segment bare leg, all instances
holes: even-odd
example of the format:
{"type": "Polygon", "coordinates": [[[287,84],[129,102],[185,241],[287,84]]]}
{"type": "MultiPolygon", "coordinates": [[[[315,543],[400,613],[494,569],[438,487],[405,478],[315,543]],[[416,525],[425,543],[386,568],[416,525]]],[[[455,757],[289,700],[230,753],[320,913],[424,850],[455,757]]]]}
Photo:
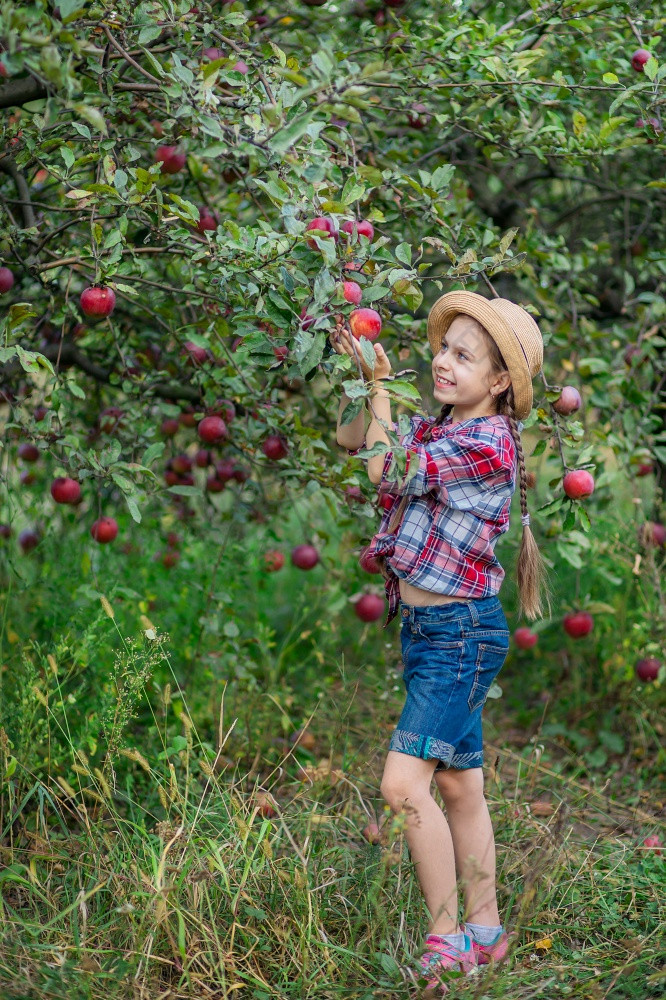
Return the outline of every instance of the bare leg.
{"type": "Polygon", "coordinates": [[[465,919],[470,922],[494,927],[500,924],[496,895],[495,848],[493,829],[483,789],[483,773],[481,767],[466,770],[449,769],[435,773],[435,780],[444,801],[453,844],[458,873],[462,878],[465,919]]]}
{"type": "Polygon", "coordinates": [[[442,935],[459,932],[458,901],[454,847],[449,826],[443,812],[430,792],[436,760],[427,761],[395,751],[388,751],[381,787],[381,793],[393,812],[405,811],[407,818],[405,834],[426,904],[432,918],[430,933],[442,935]]]}

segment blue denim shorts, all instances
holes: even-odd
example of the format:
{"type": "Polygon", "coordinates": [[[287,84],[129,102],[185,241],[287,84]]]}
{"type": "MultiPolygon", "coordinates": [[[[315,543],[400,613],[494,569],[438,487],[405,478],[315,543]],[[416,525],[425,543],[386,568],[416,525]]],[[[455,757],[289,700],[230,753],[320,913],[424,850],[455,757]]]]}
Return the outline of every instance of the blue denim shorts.
{"type": "Polygon", "coordinates": [[[400,604],[402,654],[407,697],[400,719],[390,741],[390,749],[424,759],[438,759],[437,771],[444,768],[466,769],[483,766],[482,710],[492,683],[503,665],[509,646],[509,630],[498,596],[425,607],[400,604]]]}

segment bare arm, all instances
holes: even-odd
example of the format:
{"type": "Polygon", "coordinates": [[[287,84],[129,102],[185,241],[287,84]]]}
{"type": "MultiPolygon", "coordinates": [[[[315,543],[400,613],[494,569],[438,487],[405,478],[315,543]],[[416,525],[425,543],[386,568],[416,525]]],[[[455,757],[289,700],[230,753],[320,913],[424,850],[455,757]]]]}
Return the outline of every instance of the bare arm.
{"type": "Polygon", "coordinates": [[[350,400],[343,392],[339,405],[337,421],[336,439],[338,444],[350,451],[354,451],[362,447],[365,440],[365,418],[364,407],[349,424],[342,424],[341,422],[343,413],[350,400]]]}
{"type": "MultiPolygon", "coordinates": [[[[369,450],[377,442],[384,442],[390,447],[389,437],[385,429],[379,421],[383,421],[391,428],[392,420],[390,396],[385,389],[378,388],[374,392],[369,406],[372,417],[366,435],[366,444],[369,450]]],[[[384,464],[384,453],[371,457],[368,461],[368,475],[371,482],[377,486],[381,481],[384,464]]]]}

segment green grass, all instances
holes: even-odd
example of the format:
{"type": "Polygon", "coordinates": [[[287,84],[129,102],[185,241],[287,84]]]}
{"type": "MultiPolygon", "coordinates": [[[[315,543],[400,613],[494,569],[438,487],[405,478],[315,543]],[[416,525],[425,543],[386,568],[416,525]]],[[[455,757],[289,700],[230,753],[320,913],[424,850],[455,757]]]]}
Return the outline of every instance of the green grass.
{"type": "MultiPolygon", "coordinates": [[[[326,561],[309,575],[290,568],[269,576],[261,571],[261,547],[275,543],[260,527],[225,543],[224,558],[209,560],[203,543],[194,537],[180,565],[169,574],[146,553],[107,553],[90,567],[75,548],[47,538],[37,566],[3,582],[0,683],[0,998],[13,998],[284,1000],[416,996],[415,963],[429,922],[403,837],[404,817],[389,817],[378,792],[388,737],[403,700],[397,632],[357,623],[347,598],[367,582],[349,559],[353,537],[317,511],[326,561]],[[361,833],[368,820],[384,822],[382,844],[371,847],[361,833]],[[306,724],[315,738],[310,750],[294,743],[292,735],[306,724]],[[276,815],[261,815],[262,793],[269,794],[276,815]]],[[[663,617],[652,575],[632,580],[633,554],[623,549],[610,516],[603,529],[610,544],[594,564],[575,571],[577,591],[615,610],[597,612],[594,635],[579,643],[564,639],[557,617],[540,625],[539,645],[528,653],[512,650],[500,678],[505,695],[487,705],[487,793],[498,842],[500,911],[517,934],[508,965],[451,985],[451,998],[575,997],[581,1000],[656,1000],[665,993],[666,857],[643,847],[645,836],[664,833],[664,684],[637,685],[632,673],[636,655],[659,644],[663,617]],[[612,567],[622,585],[605,580],[612,567]]],[[[302,540],[301,510],[282,527],[284,547],[302,540]]],[[[570,596],[570,580],[562,572],[556,604],[570,596]]],[[[516,625],[510,581],[506,580],[507,616],[516,625]]]]}

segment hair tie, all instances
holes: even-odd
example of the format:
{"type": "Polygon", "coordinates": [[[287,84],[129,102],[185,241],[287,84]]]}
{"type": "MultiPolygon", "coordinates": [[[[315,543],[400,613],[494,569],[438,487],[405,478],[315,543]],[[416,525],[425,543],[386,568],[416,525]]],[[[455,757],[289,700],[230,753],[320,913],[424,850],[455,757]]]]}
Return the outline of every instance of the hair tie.
{"type": "Polygon", "coordinates": [[[526,513],[521,515],[521,522],[523,526],[527,526],[530,525],[530,517],[529,513],[526,513]]]}

